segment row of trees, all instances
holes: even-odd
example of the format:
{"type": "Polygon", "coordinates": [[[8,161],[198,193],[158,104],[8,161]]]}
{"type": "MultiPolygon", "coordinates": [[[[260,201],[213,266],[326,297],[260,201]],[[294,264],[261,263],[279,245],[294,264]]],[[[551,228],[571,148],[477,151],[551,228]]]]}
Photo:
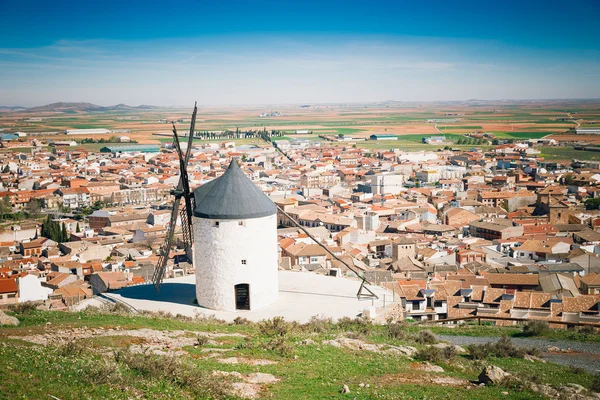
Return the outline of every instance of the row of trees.
{"type": "MultiPolygon", "coordinates": [[[[108,140],[103,138],[99,139],[87,138],[83,139],[80,143],[82,144],[91,143],[120,143],[120,142],[119,138],[115,136],[111,136],[108,140]]],[[[131,140],[127,143],[138,143],[138,142],[134,140],[131,140]]]]}
{"type": "MultiPolygon", "coordinates": [[[[51,216],[48,215],[42,226],[42,236],[50,239],[56,242],[62,243],[70,241],[70,238],[67,232],[66,226],[63,221],[62,224],[56,221],[52,220],[51,216]]],[[[77,225],[77,226],[79,230],[79,225],[77,225]]]]}
{"type": "Polygon", "coordinates": [[[194,135],[195,138],[199,138],[204,140],[219,139],[231,139],[254,138],[258,138],[264,136],[276,137],[280,137],[284,136],[283,132],[277,130],[267,131],[264,128],[262,131],[258,130],[254,131],[255,130],[241,131],[238,129],[235,131],[226,130],[220,133],[211,132],[205,131],[195,132],[194,135]]]}
{"type": "Polygon", "coordinates": [[[460,139],[455,143],[458,145],[484,145],[488,144],[488,141],[484,139],[466,138],[464,139],[460,139]]]}

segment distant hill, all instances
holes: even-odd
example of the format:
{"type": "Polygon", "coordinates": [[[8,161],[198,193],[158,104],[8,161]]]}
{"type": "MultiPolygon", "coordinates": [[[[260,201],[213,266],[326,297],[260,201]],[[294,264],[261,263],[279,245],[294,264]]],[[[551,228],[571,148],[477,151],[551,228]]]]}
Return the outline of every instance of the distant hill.
{"type": "Polygon", "coordinates": [[[0,104],[0,111],[17,111],[26,110],[26,107],[18,106],[1,106],[0,104]]]}
{"type": "Polygon", "coordinates": [[[111,110],[126,110],[145,109],[154,109],[159,108],[159,107],[148,105],[131,106],[123,103],[113,106],[106,107],[106,109],[111,110]]]}
{"type": "Polygon", "coordinates": [[[101,106],[90,103],[80,102],[58,102],[42,106],[34,107],[27,109],[27,111],[36,112],[43,112],[66,111],[101,111],[106,110],[106,107],[101,106]]]}
{"type": "Polygon", "coordinates": [[[0,106],[0,111],[12,111],[35,112],[73,112],[82,111],[86,112],[93,111],[108,111],[129,110],[152,109],[160,108],[159,107],[148,105],[131,106],[124,104],[120,104],[113,106],[107,106],[107,107],[85,102],[58,102],[45,105],[28,108],[19,106],[0,106]]]}

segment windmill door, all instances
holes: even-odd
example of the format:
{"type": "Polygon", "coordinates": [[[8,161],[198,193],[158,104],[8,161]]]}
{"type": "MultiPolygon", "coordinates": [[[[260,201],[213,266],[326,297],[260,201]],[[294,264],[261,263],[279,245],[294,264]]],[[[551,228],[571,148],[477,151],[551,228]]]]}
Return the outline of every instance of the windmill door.
{"type": "Polygon", "coordinates": [[[236,309],[239,310],[250,310],[249,284],[239,284],[235,285],[235,289],[236,309]]]}

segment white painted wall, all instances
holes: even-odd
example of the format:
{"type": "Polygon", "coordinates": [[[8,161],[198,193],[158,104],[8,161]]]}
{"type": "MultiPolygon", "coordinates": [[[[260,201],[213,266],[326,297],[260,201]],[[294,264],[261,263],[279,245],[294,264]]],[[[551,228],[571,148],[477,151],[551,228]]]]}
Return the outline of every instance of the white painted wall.
{"type": "Polygon", "coordinates": [[[216,220],[193,217],[194,241],[194,264],[196,271],[196,290],[198,303],[207,308],[224,311],[235,311],[235,294],[234,285],[247,282],[250,287],[250,309],[255,310],[275,302],[278,296],[277,222],[276,215],[266,217],[242,220],[216,220]],[[246,260],[246,265],[242,265],[242,260],[246,260]]]}
{"type": "Polygon", "coordinates": [[[34,275],[28,275],[23,277],[18,278],[19,294],[18,302],[37,301],[44,301],[48,299],[48,296],[53,290],[49,288],[41,286],[41,281],[34,275]]]}

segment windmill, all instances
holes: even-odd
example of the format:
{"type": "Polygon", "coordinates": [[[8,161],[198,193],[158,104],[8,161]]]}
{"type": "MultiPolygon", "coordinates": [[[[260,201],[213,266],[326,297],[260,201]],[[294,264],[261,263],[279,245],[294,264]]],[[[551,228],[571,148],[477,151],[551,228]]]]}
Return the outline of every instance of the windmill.
{"type": "Polygon", "coordinates": [[[190,192],[189,183],[187,172],[187,167],[191,153],[193,139],[197,112],[197,104],[195,104],[188,135],[187,147],[183,153],[174,121],[173,123],[173,130],[174,144],[179,160],[180,173],[177,187],[170,192],[174,197],[174,201],[167,234],[164,242],[159,251],[159,259],[152,278],[153,283],[157,291],[160,292],[160,286],[165,276],[166,267],[173,242],[178,213],[181,219],[184,247],[186,252],[189,256],[192,247],[193,237],[191,226],[193,209],[192,206],[192,193],[190,192]],[[180,213],[179,209],[182,198],[184,201],[184,206],[180,213]]]}
{"type": "MultiPolygon", "coordinates": [[[[191,152],[197,111],[195,104],[191,122],[190,131],[188,138],[187,148],[184,153],[181,148],[179,137],[175,125],[173,124],[174,145],[179,159],[180,175],[177,187],[171,193],[174,197],[174,202],[167,234],[165,241],[160,249],[159,258],[152,279],[156,290],[160,291],[161,284],[165,276],[166,268],[173,240],[178,214],[181,219],[184,247],[189,256],[194,241],[192,223],[194,217],[194,224],[203,220],[218,224],[220,219],[244,219],[241,217],[232,218],[227,212],[223,217],[215,216],[221,208],[226,209],[239,203],[243,206],[244,202],[225,201],[227,196],[240,196],[240,192],[232,191],[227,182],[235,181],[236,185],[241,181],[248,180],[247,193],[259,191],[263,197],[265,195],[245,177],[235,162],[231,163],[227,171],[220,177],[201,187],[206,188],[205,193],[200,193],[196,190],[198,196],[192,208],[192,198],[194,194],[190,191],[187,173],[187,167],[191,152]],[[221,191],[215,196],[223,201],[207,200],[211,207],[203,203],[204,199],[212,197],[207,194],[217,189],[221,191]],[[194,209],[197,205],[202,209],[199,215],[194,216],[194,209]],[[182,198],[185,202],[181,212],[179,209],[182,198]],[[210,208],[217,208],[217,212],[210,208]]],[[[357,298],[379,298],[365,284],[370,284],[363,273],[341,259],[320,242],[307,230],[281,208],[272,203],[266,196],[265,201],[285,215],[299,228],[334,258],[343,264],[361,280],[361,284],[357,294],[357,298]]],[[[268,142],[265,129],[262,138],[268,142]]],[[[198,242],[194,252],[199,253],[198,242]]],[[[254,218],[254,216],[248,216],[243,218],[254,218]]],[[[198,273],[198,265],[196,265],[196,273],[198,273]]],[[[286,155],[281,150],[275,147],[279,151],[286,155]]]]}

